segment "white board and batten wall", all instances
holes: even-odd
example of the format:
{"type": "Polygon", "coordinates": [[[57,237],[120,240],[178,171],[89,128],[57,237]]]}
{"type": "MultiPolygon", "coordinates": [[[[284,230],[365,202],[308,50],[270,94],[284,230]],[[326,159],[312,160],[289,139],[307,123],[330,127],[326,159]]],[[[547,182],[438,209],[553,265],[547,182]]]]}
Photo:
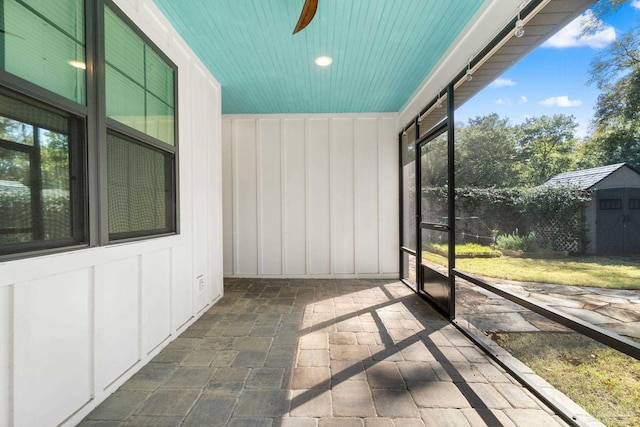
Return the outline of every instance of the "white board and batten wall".
{"type": "Polygon", "coordinates": [[[180,234],[133,243],[110,245],[0,263],[0,426],[16,427],[73,426],[152,358],[222,295],[222,203],[220,123],[221,117],[220,86],[168,22],[151,0],[116,0],[116,4],[153,40],[178,67],[180,234]]]}
{"type": "Polygon", "coordinates": [[[398,169],[397,114],[373,114],[246,115],[222,115],[224,234],[224,272],[226,277],[376,278],[398,278],[398,169]]]}

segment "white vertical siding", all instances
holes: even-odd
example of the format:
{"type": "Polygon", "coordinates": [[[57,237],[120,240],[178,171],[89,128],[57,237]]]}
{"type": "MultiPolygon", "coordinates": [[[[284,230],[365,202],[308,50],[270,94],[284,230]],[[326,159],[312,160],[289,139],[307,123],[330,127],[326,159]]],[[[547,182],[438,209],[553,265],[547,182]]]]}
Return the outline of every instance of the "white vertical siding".
{"type": "Polygon", "coordinates": [[[145,356],[149,354],[165,341],[171,335],[171,318],[166,314],[171,312],[171,251],[167,249],[147,254],[141,261],[141,281],[142,285],[141,300],[145,302],[142,306],[142,355],[145,356]]]}
{"type": "Polygon", "coordinates": [[[356,252],[357,256],[356,261],[357,273],[374,274],[379,272],[379,232],[371,232],[371,230],[379,230],[378,177],[379,173],[378,164],[378,121],[374,119],[357,119],[356,124],[355,152],[356,156],[356,216],[356,235],[357,243],[356,252]]]}
{"type": "Polygon", "coordinates": [[[14,330],[12,310],[14,298],[12,286],[0,287],[0,383],[2,386],[0,388],[0,425],[9,426],[11,421],[10,412],[11,407],[10,400],[12,398],[13,384],[11,376],[12,372],[13,356],[13,335],[14,330]]]}
{"type": "Polygon", "coordinates": [[[91,287],[91,269],[82,269],[46,279],[41,279],[19,284],[15,288],[14,335],[14,425],[21,426],[58,425],[77,409],[86,404],[91,398],[91,287]]]}
{"type": "Polygon", "coordinates": [[[329,172],[330,143],[329,136],[329,119],[308,119],[307,124],[307,134],[305,139],[307,156],[306,160],[307,180],[306,198],[307,212],[307,237],[307,259],[308,273],[312,275],[325,275],[331,273],[331,263],[330,259],[331,243],[330,223],[329,172]]]}
{"type": "MultiPolygon", "coordinates": [[[[222,294],[223,262],[222,175],[233,172],[223,160],[223,155],[230,159],[229,145],[221,146],[220,86],[170,25],[151,0],[116,0],[116,4],[151,38],[178,67],[178,169],[180,234],[125,244],[117,244],[0,263],[0,427],[73,426],[77,423],[180,333],[222,294]],[[197,277],[203,277],[203,287],[198,284],[197,277]]],[[[225,187],[225,200],[229,199],[229,190],[225,187]]],[[[256,174],[250,186],[255,190],[256,174]]]]}
{"type": "Polygon", "coordinates": [[[223,144],[226,162],[232,165],[233,173],[223,173],[225,236],[233,236],[233,241],[225,243],[225,275],[243,277],[261,276],[282,277],[398,277],[398,196],[396,114],[318,114],[314,115],[223,115],[223,144]]]}
{"type": "MultiPolygon", "coordinates": [[[[234,228],[233,217],[234,206],[233,189],[234,185],[223,185],[223,225],[224,229],[223,236],[224,260],[224,271],[225,275],[233,275],[234,271],[234,243],[233,232],[234,228]]],[[[233,183],[233,148],[231,142],[234,138],[230,121],[224,120],[222,122],[222,180],[226,183],[233,183]]]]}
{"type": "Polygon", "coordinates": [[[355,274],[355,212],[354,155],[354,120],[350,118],[340,118],[333,121],[333,130],[331,152],[331,200],[332,212],[331,221],[332,227],[331,240],[333,248],[332,254],[333,271],[337,274],[355,274]]]}
{"type": "MultiPolygon", "coordinates": [[[[378,144],[379,155],[378,160],[379,167],[378,182],[379,193],[385,197],[378,197],[379,207],[380,234],[379,238],[380,250],[380,269],[382,273],[398,273],[399,269],[398,251],[399,245],[399,212],[389,206],[399,206],[399,184],[398,180],[399,174],[398,166],[399,162],[399,151],[398,144],[385,144],[378,144]]],[[[393,118],[384,118],[378,122],[379,130],[378,136],[381,141],[397,140],[395,122],[393,118]]]]}
{"type": "Polygon", "coordinates": [[[98,334],[96,367],[99,375],[97,379],[97,387],[101,390],[105,389],[136,364],[141,358],[139,346],[140,330],[139,314],[140,300],[140,257],[128,257],[123,259],[100,265],[96,267],[97,278],[96,289],[96,329],[98,334]]]}
{"type": "Polygon", "coordinates": [[[233,177],[234,189],[233,193],[234,205],[234,242],[242,242],[242,245],[236,245],[234,257],[236,273],[240,275],[256,275],[258,271],[258,262],[257,257],[258,253],[257,200],[257,144],[256,135],[257,123],[252,120],[239,120],[235,125],[234,133],[240,143],[233,145],[233,162],[234,172],[233,177]]]}
{"type": "Polygon", "coordinates": [[[282,213],[281,194],[282,190],[281,183],[281,122],[277,120],[265,120],[260,123],[259,130],[260,134],[258,151],[259,191],[259,221],[258,225],[260,246],[259,251],[259,274],[282,274],[282,213]]]}
{"type": "MultiPolygon", "coordinates": [[[[283,172],[283,228],[284,275],[303,275],[307,273],[306,252],[306,234],[307,222],[306,213],[307,209],[306,202],[306,172],[305,121],[300,119],[283,120],[284,130],[284,152],[282,168],[283,172]]],[[[227,181],[224,185],[230,185],[227,181]]]]}

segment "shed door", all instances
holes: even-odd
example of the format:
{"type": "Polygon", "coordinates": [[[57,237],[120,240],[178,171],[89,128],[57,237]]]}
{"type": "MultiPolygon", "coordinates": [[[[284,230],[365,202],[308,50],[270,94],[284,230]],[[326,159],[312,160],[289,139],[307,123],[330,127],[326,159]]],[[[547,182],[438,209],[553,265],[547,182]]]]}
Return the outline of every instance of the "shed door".
{"type": "Polygon", "coordinates": [[[625,232],[625,243],[626,253],[633,254],[640,254],[640,189],[627,189],[626,208],[626,214],[627,216],[625,224],[626,229],[625,232]]]}
{"type": "Polygon", "coordinates": [[[640,189],[608,189],[598,191],[597,202],[598,213],[597,220],[597,252],[603,254],[629,254],[640,253],[640,189]]]}

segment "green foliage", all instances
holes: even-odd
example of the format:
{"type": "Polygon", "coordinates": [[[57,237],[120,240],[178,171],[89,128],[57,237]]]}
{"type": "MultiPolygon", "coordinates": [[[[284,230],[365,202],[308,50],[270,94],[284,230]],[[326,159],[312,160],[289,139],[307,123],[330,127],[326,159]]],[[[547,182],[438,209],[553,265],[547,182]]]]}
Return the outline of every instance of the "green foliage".
{"type": "Polygon", "coordinates": [[[603,164],[625,162],[640,168],[640,30],[634,27],[617,39],[592,62],[590,73],[591,77],[590,83],[594,84],[602,91],[598,97],[593,123],[594,133],[589,143],[590,146],[586,157],[592,162],[603,164]]]}
{"type": "MultiPolygon", "coordinates": [[[[456,244],[455,250],[457,258],[480,257],[497,257],[502,256],[500,252],[488,246],[474,243],[466,243],[462,244],[456,244]]],[[[443,244],[435,243],[431,245],[433,248],[435,253],[446,256],[448,253],[448,244],[443,244]]]]}
{"type": "MultiPolygon", "coordinates": [[[[16,181],[27,185],[29,181],[29,158],[28,153],[0,148],[0,180],[16,181]]],[[[33,145],[33,127],[20,122],[3,117],[0,117],[0,139],[28,146],[33,145]]]]}
{"type": "Polygon", "coordinates": [[[519,160],[519,175],[521,184],[532,186],[541,185],[553,176],[572,169],[577,149],[576,132],[578,125],[574,116],[558,115],[548,116],[544,115],[539,117],[528,118],[519,128],[520,137],[518,142],[519,160]]]}
{"type": "Polygon", "coordinates": [[[624,289],[640,291],[640,267],[637,262],[629,261],[624,261],[619,258],[610,258],[591,256],[574,256],[562,258],[528,257],[517,257],[503,256],[498,258],[463,258],[456,260],[456,267],[464,271],[482,276],[524,282],[534,282],[565,285],[570,286],[586,286],[611,289],[624,289]]]}
{"type": "Polygon", "coordinates": [[[45,237],[46,240],[52,239],[65,238],[71,236],[70,198],[68,192],[59,190],[43,190],[43,213],[45,237]]]}
{"type": "Polygon", "coordinates": [[[514,128],[507,118],[500,118],[498,114],[493,113],[488,115],[469,119],[468,124],[459,126],[456,135],[456,181],[458,186],[476,186],[481,188],[494,187],[509,187],[517,184],[518,180],[515,165],[517,155],[516,148],[517,143],[514,128]]]}
{"type": "MultiPolygon", "coordinates": [[[[562,115],[544,116],[530,118],[520,125],[512,125],[507,118],[502,118],[496,113],[470,118],[467,124],[457,124],[456,135],[456,182],[458,186],[486,188],[492,187],[503,188],[518,186],[535,186],[543,183],[556,174],[573,169],[576,165],[576,156],[579,146],[577,142],[576,131],[578,124],[573,116],[562,115]]],[[[432,185],[440,185],[440,183],[428,183],[432,185]]]]}
{"type": "Polygon", "coordinates": [[[608,426],[640,426],[640,362],[616,350],[577,333],[552,332],[538,333],[516,333],[493,334],[492,338],[503,348],[526,364],[534,371],[608,426]]]}
{"type": "MultiPolygon", "coordinates": [[[[473,216],[481,220],[486,230],[494,230],[496,234],[512,234],[519,230],[526,235],[531,232],[537,232],[550,224],[560,227],[551,239],[545,239],[542,234],[537,233],[538,246],[552,250],[563,250],[561,238],[577,242],[578,253],[586,248],[586,230],[581,210],[591,198],[591,194],[566,186],[543,186],[545,187],[525,188],[520,187],[508,188],[457,188],[455,192],[456,214],[456,227],[460,230],[462,220],[473,216]]],[[[446,187],[423,188],[423,198],[432,201],[432,204],[446,206],[446,187]]],[[[482,243],[488,244],[491,242],[484,241],[482,243]]],[[[491,231],[485,231],[486,235],[491,231]]]]}
{"type": "MultiPolygon", "coordinates": [[[[71,234],[70,199],[68,192],[61,190],[44,190],[42,197],[45,239],[68,238],[71,234]]],[[[14,190],[0,190],[0,229],[29,229],[33,226],[32,222],[31,201],[29,188],[14,190]]],[[[30,232],[23,233],[9,233],[0,235],[0,243],[13,243],[33,240],[30,232]]]]}
{"type": "Polygon", "coordinates": [[[422,162],[422,185],[427,187],[440,186],[444,186],[448,181],[447,142],[448,142],[446,131],[428,143],[421,148],[422,162]]]}
{"type": "Polygon", "coordinates": [[[575,187],[567,186],[545,186],[543,187],[528,188],[522,190],[516,203],[525,214],[536,216],[550,218],[561,220],[567,220],[574,217],[587,202],[591,200],[591,196],[589,192],[582,191],[575,187]]]}
{"type": "Polygon", "coordinates": [[[517,230],[511,234],[505,234],[497,236],[496,243],[497,248],[516,251],[529,252],[536,252],[540,249],[537,244],[535,232],[530,232],[524,235],[519,235],[517,230]]]}

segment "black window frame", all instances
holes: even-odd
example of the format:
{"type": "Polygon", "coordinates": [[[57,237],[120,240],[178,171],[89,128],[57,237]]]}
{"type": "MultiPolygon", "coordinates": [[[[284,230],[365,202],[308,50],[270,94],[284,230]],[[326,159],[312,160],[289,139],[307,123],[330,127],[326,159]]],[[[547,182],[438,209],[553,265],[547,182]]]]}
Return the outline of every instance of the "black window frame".
{"type": "MultiPolygon", "coordinates": [[[[31,146],[13,143],[15,150],[28,154],[35,167],[31,168],[31,178],[36,190],[31,192],[31,197],[32,233],[37,236],[32,240],[27,242],[11,243],[0,245],[0,261],[20,257],[37,255],[51,251],[67,250],[71,248],[83,248],[88,246],[88,220],[86,174],[86,132],[87,116],[83,115],[81,109],[71,111],[58,105],[60,100],[58,95],[43,89],[38,100],[33,96],[27,95],[25,90],[20,90],[11,84],[0,84],[0,94],[36,108],[47,111],[66,118],[69,123],[68,133],[69,139],[69,164],[70,210],[69,214],[71,237],[63,238],[44,240],[44,225],[45,219],[43,213],[40,168],[39,148],[37,143],[31,146]]],[[[17,114],[12,116],[3,116],[23,123],[23,119],[17,114]]],[[[9,141],[0,140],[0,144],[3,148],[11,146],[9,141]]],[[[39,92],[40,88],[23,81],[34,91],[39,92]]],[[[34,123],[30,123],[34,128],[34,135],[40,127],[34,123]]],[[[5,72],[0,71],[0,82],[2,82],[5,72]]]]}
{"type": "MultiPolygon", "coordinates": [[[[175,201],[175,197],[176,167],[175,156],[168,152],[151,144],[147,144],[125,133],[110,128],[107,132],[108,134],[132,144],[134,144],[163,155],[164,159],[165,187],[165,191],[169,192],[165,205],[165,220],[166,227],[162,228],[147,230],[139,230],[127,232],[113,233],[108,231],[108,237],[110,242],[116,242],[136,240],[142,238],[156,237],[162,235],[172,235],[177,225],[175,220],[176,216],[175,201]]],[[[108,173],[106,178],[108,181],[108,173]]]]}
{"type": "MultiPolygon", "coordinates": [[[[477,330],[463,319],[457,319],[455,315],[455,279],[461,279],[554,322],[640,361],[640,343],[572,316],[534,300],[497,286],[480,277],[455,267],[456,256],[455,245],[450,245],[448,254],[450,277],[449,287],[452,294],[450,310],[446,318],[485,352],[500,366],[511,374],[537,397],[555,411],[565,421],[570,425],[580,425],[564,405],[544,390],[538,382],[533,381],[520,371],[520,367],[502,358],[477,330]]],[[[446,90],[453,96],[462,85],[461,95],[465,93],[464,81],[469,81],[467,72],[480,65],[498,49],[505,38],[513,34],[513,29],[518,19],[524,19],[543,4],[543,0],[532,0],[476,55],[470,59],[466,66],[458,72],[448,84],[446,90]]],[[[399,202],[400,280],[416,293],[431,303],[420,290],[422,277],[418,274],[418,284],[409,283],[403,270],[402,255],[409,253],[403,245],[403,230],[405,218],[403,214],[403,187],[412,183],[403,182],[402,165],[403,137],[408,129],[423,120],[438,104],[443,93],[441,90],[422,110],[402,127],[398,137],[399,156],[398,161],[400,192],[399,202]]],[[[455,217],[455,130],[453,125],[455,121],[455,105],[452,100],[447,102],[447,118],[450,127],[449,182],[450,187],[448,197],[450,217],[455,217]]],[[[415,179],[416,189],[421,181],[418,173],[415,179]]],[[[427,133],[431,132],[438,124],[426,128],[427,133]]],[[[451,231],[455,233],[455,227],[451,227],[451,231]]],[[[449,241],[456,242],[455,237],[449,241]]]]}
{"type": "Polygon", "coordinates": [[[98,33],[102,35],[98,41],[97,46],[98,67],[97,92],[101,101],[98,106],[100,122],[98,126],[103,143],[99,146],[99,154],[101,159],[99,172],[100,194],[100,240],[106,244],[112,244],[154,238],[179,234],[179,201],[178,184],[179,174],[178,167],[179,163],[178,154],[179,149],[178,120],[178,68],[158,46],[111,0],[105,0],[98,2],[96,9],[98,33]],[[140,38],[145,45],[152,49],[173,72],[173,80],[174,118],[173,127],[174,135],[173,146],[152,136],[121,123],[107,116],[106,105],[106,60],[105,43],[106,35],[104,11],[107,7],[136,35],[140,38]],[[108,217],[108,197],[107,146],[106,137],[108,133],[118,135],[130,141],[167,154],[172,157],[172,171],[164,170],[174,182],[169,187],[170,199],[166,213],[171,216],[168,221],[169,225],[166,229],[139,231],[127,233],[110,233],[108,217]]]}

